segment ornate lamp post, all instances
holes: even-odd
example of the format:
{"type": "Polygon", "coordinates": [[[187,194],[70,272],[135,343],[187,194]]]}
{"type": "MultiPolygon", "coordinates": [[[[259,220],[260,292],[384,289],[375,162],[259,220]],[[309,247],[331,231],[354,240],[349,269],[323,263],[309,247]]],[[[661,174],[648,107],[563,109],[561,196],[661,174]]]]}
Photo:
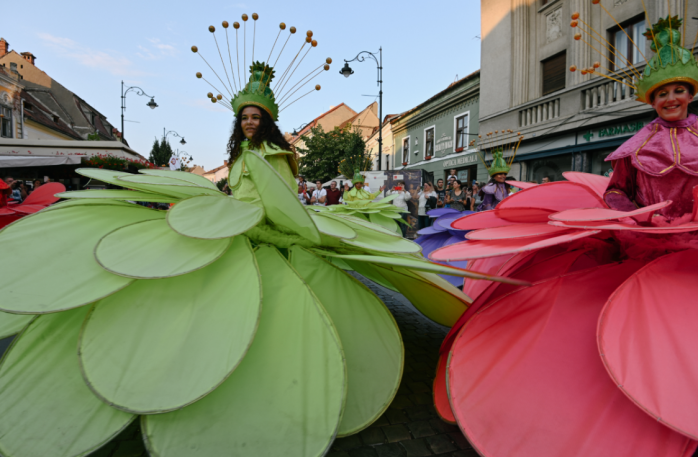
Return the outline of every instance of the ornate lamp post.
{"type": "Polygon", "coordinates": [[[166,131],[166,128],[163,128],[163,142],[165,141],[168,135],[172,134],[173,136],[181,138],[180,144],[183,145],[187,144],[186,143],[185,139],[175,131],[166,131]]]}
{"type": "Polygon", "coordinates": [[[363,54],[370,56],[377,63],[378,76],[377,81],[379,88],[379,118],[378,161],[378,170],[382,170],[382,126],[383,122],[382,111],[382,65],[382,47],[380,47],[378,53],[373,53],[366,51],[361,52],[352,60],[345,60],[345,66],[338,72],[346,77],[351,76],[354,72],[348,64],[353,61],[363,62],[367,58],[363,54]]]}
{"type": "Polygon", "coordinates": [[[300,127],[296,128],[293,129],[292,136],[297,137],[299,133],[299,132],[303,130],[303,128],[310,124],[311,123],[304,123],[306,124],[302,124],[300,127]]]}
{"type": "Polygon", "coordinates": [[[127,87],[125,91],[123,79],[121,85],[121,127],[122,139],[125,139],[124,128],[124,112],[126,108],[125,104],[126,96],[133,89],[137,95],[142,96],[150,97],[150,101],[145,105],[153,109],[159,106],[157,104],[154,100],[154,97],[148,95],[140,88],[136,86],[127,87]]]}

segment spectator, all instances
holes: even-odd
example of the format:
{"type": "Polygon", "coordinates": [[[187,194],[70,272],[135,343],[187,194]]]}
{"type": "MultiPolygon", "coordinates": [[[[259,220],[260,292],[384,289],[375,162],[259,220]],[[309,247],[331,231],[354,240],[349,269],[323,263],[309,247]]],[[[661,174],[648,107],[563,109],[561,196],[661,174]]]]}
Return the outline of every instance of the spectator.
{"type": "Polygon", "coordinates": [[[33,183],[32,193],[38,189],[42,184],[42,181],[38,179],[36,180],[34,180],[33,183]]]}
{"type": "MultiPolygon", "coordinates": [[[[406,211],[400,214],[405,222],[409,223],[407,218],[409,214],[408,209],[407,203],[405,203],[411,199],[410,193],[406,191],[405,182],[400,180],[388,193],[388,195],[393,195],[397,194],[397,196],[392,202],[394,205],[404,211],[406,211]]],[[[407,224],[399,224],[402,232],[402,236],[405,237],[406,236],[407,224]]]]}
{"type": "Polygon", "coordinates": [[[438,178],[437,183],[435,190],[438,196],[437,207],[443,207],[445,203],[446,197],[446,190],[444,186],[444,181],[443,179],[439,179],[438,178]]]}
{"type": "Polygon", "coordinates": [[[298,181],[299,189],[301,186],[306,193],[307,191],[307,183],[303,175],[298,175],[298,181]]]}
{"type": "Polygon", "coordinates": [[[1,208],[7,205],[9,199],[12,192],[11,187],[5,183],[1,178],[0,181],[0,208],[1,208]]]}
{"type": "Polygon", "coordinates": [[[437,198],[437,193],[434,191],[431,183],[427,182],[423,185],[423,190],[418,195],[419,200],[418,213],[418,225],[420,230],[431,225],[430,217],[427,215],[427,211],[436,208],[437,198]]]}
{"type": "Polygon", "coordinates": [[[330,189],[326,189],[326,206],[336,205],[339,204],[342,196],[342,192],[337,186],[336,181],[330,181],[330,189]]]}
{"type": "Polygon", "coordinates": [[[310,198],[309,197],[307,193],[306,186],[302,184],[306,184],[304,183],[299,183],[298,188],[298,197],[300,201],[303,205],[307,205],[310,198]]]}
{"type": "Polygon", "coordinates": [[[548,176],[544,176],[542,179],[541,184],[547,183],[551,182],[550,178],[548,176]]]}
{"type": "Polygon", "coordinates": [[[471,199],[471,205],[469,209],[474,212],[478,206],[482,203],[481,199],[479,195],[480,187],[479,183],[475,182],[472,187],[472,191],[471,195],[473,196],[471,199]]]}
{"type": "Polygon", "coordinates": [[[458,211],[464,211],[470,208],[472,205],[471,196],[470,198],[469,192],[462,188],[462,184],[460,180],[456,179],[453,184],[453,188],[446,196],[447,200],[446,201],[450,204],[450,208],[454,209],[458,211]]]}
{"type": "Polygon", "coordinates": [[[458,179],[456,169],[450,169],[449,171],[449,175],[447,178],[447,180],[456,179],[458,179]]]}
{"type": "Polygon", "coordinates": [[[21,182],[16,180],[12,180],[12,185],[10,186],[12,190],[12,192],[9,199],[11,202],[21,203],[23,201],[21,193],[21,182]]]}
{"type": "Polygon", "coordinates": [[[319,206],[325,206],[326,198],[327,194],[325,190],[322,185],[322,182],[318,180],[315,182],[316,186],[315,190],[312,193],[311,199],[310,201],[312,205],[319,206]]]}

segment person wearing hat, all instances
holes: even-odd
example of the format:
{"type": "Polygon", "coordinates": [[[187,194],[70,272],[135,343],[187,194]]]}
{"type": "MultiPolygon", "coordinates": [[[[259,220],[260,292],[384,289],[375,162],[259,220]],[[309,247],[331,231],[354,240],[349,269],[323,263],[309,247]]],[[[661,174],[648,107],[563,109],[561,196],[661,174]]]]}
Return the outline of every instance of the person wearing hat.
{"type": "Polygon", "coordinates": [[[480,190],[479,195],[483,202],[477,207],[477,211],[484,211],[494,209],[503,199],[509,195],[511,186],[505,181],[510,168],[503,156],[503,151],[497,150],[493,152],[494,159],[488,170],[491,180],[480,190]]]}
{"type": "Polygon", "coordinates": [[[372,201],[384,190],[385,186],[381,186],[378,191],[374,193],[370,193],[363,188],[365,178],[357,169],[352,180],[353,187],[349,190],[344,192],[343,199],[344,202],[363,200],[372,201]]]}

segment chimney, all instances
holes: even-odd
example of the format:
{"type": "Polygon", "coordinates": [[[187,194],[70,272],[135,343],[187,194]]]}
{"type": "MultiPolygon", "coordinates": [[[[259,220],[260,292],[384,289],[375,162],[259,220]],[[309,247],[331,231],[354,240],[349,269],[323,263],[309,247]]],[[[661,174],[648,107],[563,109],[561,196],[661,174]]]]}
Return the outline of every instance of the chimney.
{"type": "Polygon", "coordinates": [[[30,52],[22,52],[21,54],[25,60],[26,60],[29,62],[33,65],[35,65],[36,56],[35,56],[30,52]]]}
{"type": "Polygon", "coordinates": [[[0,57],[2,57],[8,53],[9,51],[9,44],[5,39],[0,37],[0,57]]]}

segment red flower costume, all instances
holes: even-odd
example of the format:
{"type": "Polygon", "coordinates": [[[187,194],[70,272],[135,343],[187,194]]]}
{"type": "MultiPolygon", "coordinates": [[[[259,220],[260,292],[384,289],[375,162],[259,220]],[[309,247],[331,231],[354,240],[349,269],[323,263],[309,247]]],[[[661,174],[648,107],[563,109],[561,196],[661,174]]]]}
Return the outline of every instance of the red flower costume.
{"type": "Polygon", "coordinates": [[[7,200],[3,206],[4,185],[9,191],[9,186],[0,179],[0,228],[1,228],[27,215],[37,212],[58,201],[60,199],[53,195],[66,190],[64,185],[59,183],[47,183],[41,186],[26,198],[21,204],[13,205],[7,205],[7,200]]]}

